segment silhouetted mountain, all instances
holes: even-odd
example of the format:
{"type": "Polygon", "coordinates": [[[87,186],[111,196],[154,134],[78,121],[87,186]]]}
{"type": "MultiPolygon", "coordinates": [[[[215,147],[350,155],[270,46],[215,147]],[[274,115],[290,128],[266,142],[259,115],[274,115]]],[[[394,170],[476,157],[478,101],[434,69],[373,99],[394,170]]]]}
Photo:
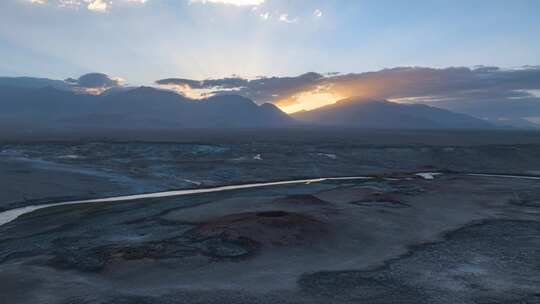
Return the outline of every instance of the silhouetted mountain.
{"type": "Polygon", "coordinates": [[[0,86],[0,117],[4,122],[45,124],[62,118],[81,114],[90,109],[92,104],[92,96],[88,95],[78,95],[70,91],[65,91],[50,87],[31,89],[20,87],[10,87],[0,86]]]}
{"type": "Polygon", "coordinates": [[[34,89],[38,88],[53,87],[57,89],[64,90],[71,90],[71,86],[65,82],[60,80],[56,80],[44,78],[26,77],[0,77],[0,86],[5,86],[25,88],[34,88],[34,89]]]}
{"type": "Polygon", "coordinates": [[[96,95],[79,94],[50,87],[35,89],[0,86],[0,117],[4,122],[32,124],[54,128],[79,127],[92,128],[149,129],[164,128],[205,128],[254,127],[276,127],[291,125],[295,121],[274,106],[265,105],[261,106],[256,105],[253,101],[237,95],[229,95],[217,96],[201,100],[191,100],[171,91],[161,90],[148,87],[140,87],[127,90],[114,90],[101,95],[96,95]]]}
{"type": "Polygon", "coordinates": [[[9,124],[58,129],[69,128],[142,129],[218,128],[280,127],[293,125],[300,121],[315,125],[347,127],[393,129],[481,129],[493,127],[490,123],[470,116],[424,105],[411,105],[399,104],[386,101],[363,100],[353,98],[341,101],[335,104],[310,111],[304,111],[292,115],[295,119],[289,116],[272,104],[257,105],[249,99],[236,95],[219,95],[200,100],[193,100],[171,91],[147,87],[112,89],[100,95],[91,95],[62,90],[53,87],[31,88],[19,86],[0,86],[0,120],[9,124]]]}
{"type": "Polygon", "coordinates": [[[338,102],[334,104],[313,110],[299,112],[292,115],[295,119],[319,125],[347,127],[390,129],[482,129],[494,127],[492,125],[482,120],[467,115],[454,113],[449,111],[429,106],[416,104],[415,105],[392,103],[394,102],[371,100],[365,100],[358,98],[350,98],[338,102]]]}

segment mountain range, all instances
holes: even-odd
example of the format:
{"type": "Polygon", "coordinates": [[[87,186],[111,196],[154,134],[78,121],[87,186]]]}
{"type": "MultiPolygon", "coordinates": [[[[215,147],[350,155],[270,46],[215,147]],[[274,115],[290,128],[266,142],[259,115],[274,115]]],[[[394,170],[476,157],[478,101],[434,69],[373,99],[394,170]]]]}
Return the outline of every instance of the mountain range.
{"type": "Polygon", "coordinates": [[[369,100],[358,98],[350,98],[339,101],[334,104],[315,109],[316,110],[297,112],[291,116],[299,121],[325,126],[345,127],[368,128],[391,129],[482,129],[493,128],[493,125],[480,119],[469,116],[464,114],[460,114],[434,107],[420,104],[402,104],[391,102],[384,100],[369,100]]]}
{"type": "Polygon", "coordinates": [[[199,100],[190,99],[175,92],[151,87],[114,88],[97,95],[86,94],[74,91],[65,82],[38,78],[5,78],[0,78],[0,119],[4,124],[25,126],[25,128],[35,128],[64,129],[68,128],[103,129],[151,129],[224,128],[274,128],[301,125],[333,127],[387,129],[488,129],[496,127],[481,119],[425,105],[412,105],[395,103],[384,100],[366,100],[358,98],[349,98],[328,106],[309,111],[304,111],[288,115],[274,105],[269,103],[258,105],[250,99],[237,95],[218,95],[199,100]]]}
{"type": "Polygon", "coordinates": [[[221,95],[195,101],[184,97],[171,91],[166,91],[148,87],[141,87],[96,95],[80,94],[51,87],[34,89],[10,87],[0,87],[0,118],[4,123],[43,126],[50,128],[67,128],[71,127],[133,129],[220,128],[267,127],[278,127],[291,124],[295,121],[272,104],[257,105],[252,101],[237,95],[221,95]]]}

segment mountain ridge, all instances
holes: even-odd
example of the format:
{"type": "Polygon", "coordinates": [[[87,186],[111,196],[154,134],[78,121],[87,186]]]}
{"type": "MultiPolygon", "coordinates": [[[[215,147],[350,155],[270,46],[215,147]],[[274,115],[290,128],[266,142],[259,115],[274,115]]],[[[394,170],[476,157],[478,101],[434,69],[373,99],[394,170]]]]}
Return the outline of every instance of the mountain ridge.
{"type": "Polygon", "coordinates": [[[351,97],[323,107],[308,111],[294,113],[290,116],[300,121],[325,126],[356,127],[363,128],[398,129],[486,129],[493,128],[493,125],[480,119],[464,114],[455,113],[450,111],[422,104],[401,104],[385,100],[365,99],[357,97],[351,97]]]}
{"type": "Polygon", "coordinates": [[[0,118],[7,122],[63,128],[75,128],[79,127],[92,128],[154,129],[209,128],[271,128],[304,125],[376,129],[489,129],[495,126],[477,118],[426,105],[418,105],[400,104],[383,100],[365,99],[354,97],[341,100],[333,104],[309,111],[302,111],[288,115],[273,104],[258,105],[248,98],[233,94],[216,95],[198,100],[188,98],[173,91],[144,86],[109,90],[97,95],[65,90],[50,86],[38,87],[10,86],[0,85],[0,107],[4,110],[0,114],[0,118]]]}
{"type": "Polygon", "coordinates": [[[6,121],[30,123],[48,124],[52,127],[71,127],[84,126],[126,128],[180,128],[275,127],[293,124],[294,120],[278,109],[265,106],[259,106],[249,99],[236,95],[222,95],[200,100],[193,100],[171,91],[157,89],[149,87],[139,87],[127,90],[100,95],[81,94],[49,87],[28,89],[0,86],[0,106],[3,110],[0,114],[0,118],[6,121]]]}

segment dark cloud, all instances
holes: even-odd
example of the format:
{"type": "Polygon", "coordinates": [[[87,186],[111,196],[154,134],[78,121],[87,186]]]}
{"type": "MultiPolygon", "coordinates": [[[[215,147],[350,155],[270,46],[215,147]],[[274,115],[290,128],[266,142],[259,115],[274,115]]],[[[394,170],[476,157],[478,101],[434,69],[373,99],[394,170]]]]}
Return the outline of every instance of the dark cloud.
{"type": "Polygon", "coordinates": [[[357,74],[351,74],[327,78],[326,81],[334,85],[336,90],[341,90],[352,95],[364,95],[377,98],[395,98],[432,96],[440,98],[467,94],[490,93],[499,97],[512,91],[519,90],[531,90],[540,88],[540,67],[530,67],[514,70],[504,70],[494,67],[478,67],[473,69],[460,67],[456,68],[436,69],[430,68],[408,67],[383,70],[376,72],[357,74]]]}
{"type": "Polygon", "coordinates": [[[294,77],[277,77],[248,80],[240,78],[229,78],[200,81],[184,79],[169,79],[159,80],[157,84],[183,85],[193,89],[207,89],[212,94],[230,93],[230,89],[235,89],[237,93],[254,100],[258,103],[271,102],[286,106],[300,101],[293,96],[303,92],[314,91],[332,93],[345,97],[359,96],[358,97],[399,100],[403,102],[425,103],[485,118],[514,118],[532,116],[540,116],[540,98],[530,92],[534,90],[540,90],[540,66],[527,66],[516,69],[505,69],[487,66],[478,66],[473,68],[459,67],[442,68],[442,69],[418,67],[402,67],[372,72],[362,73],[321,75],[316,73],[309,73],[294,77]]]}
{"type": "Polygon", "coordinates": [[[222,89],[239,88],[244,86],[249,83],[249,81],[238,77],[233,77],[229,78],[215,79],[204,80],[202,81],[186,79],[178,78],[172,78],[164,79],[156,81],[157,84],[162,85],[166,85],[187,86],[193,89],[222,89]]]}
{"type": "Polygon", "coordinates": [[[205,80],[201,81],[177,78],[169,78],[156,81],[158,85],[177,86],[180,91],[185,87],[189,89],[202,90],[211,90],[211,93],[216,95],[225,94],[230,94],[232,89],[238,94],[251,99],[259,103],[274,102],[299,92],[312,89],[316,87],[318,81],[324,78],[324,76],[316,73],[308,73],[295,77],[263,77],[250,80],[237,77],[205,80]]]}
{"type": "Polygon", "coordinates": [[[112,88],[121,86],[120,80],[110,78],[108,75],[101,73],[90,73],[82,76],[77,79],[69,78],[64,81],[76,86],[83,88],[112,88]]]}
{"type": "Polygon", "coordinates": [[[156,84],[163,85],[181,86],[185,86],[189,87],[193,89],[201,89],[203,88],[202,81],[178,78],[166,78],[168,79],[163,79],[156,81],[156,84]]]}

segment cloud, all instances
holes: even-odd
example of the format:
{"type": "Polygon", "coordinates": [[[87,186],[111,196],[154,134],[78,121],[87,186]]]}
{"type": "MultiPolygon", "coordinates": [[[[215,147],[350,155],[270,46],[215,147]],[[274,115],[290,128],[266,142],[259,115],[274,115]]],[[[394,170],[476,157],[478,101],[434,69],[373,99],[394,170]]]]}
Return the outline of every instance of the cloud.
{"type": "Polygon", "coordinates": [[[202,81],[186,79],[178,78],[172,78],[164,79],[156,81],[157,84],[164,85],[185,85],[191,88],[196,89],[210,88],[223,89],[227,89],[241,87],[249,83],[249,81],[239,77],[229,77],[231,78],[214,79],[202,80],[202,81]]]}
{"type": "Polygon", "coordinates": [[[205,96],[211,95],[228,94],[232,91],[260,103],[270,102],[275,103],[282,98],[292,95],[298,92],[313,89],[317,87],[317,80],[323,79],[325,76],[315,73],[308,73],[295,77],[267,77],[252,79],[246,79],[238,77],[231,77],[227,78],[202,80],[203,81],[178,78],[169,78],[156,81],[156,84],[175,89],[181,93],[197,91],[205,92],[205,96]]]}
{"type": "Polygon", "coordinates": [[[300,20],[297,18],[293,18],[291,19],[287,13],[284,13],[279,16],[279,21],[286,23],[296,23],[300,20]]]}
{"type": "Polygon", "coordinates": [[[318,18],[322,17],[323,16],[323,12],[319,9],[316,9],[313,13],[314,16],[318,18]]]}
{"type": "Polygon", "coordinates": [[[329,85],[331,91],[339,92],[345,96],[359,96],[367,98],[388,99],[399,102],[428,104],[487,119],[496,120],[503,118],[508,119],[519,119],[529,116],[540,116],[540,99],[527,91],[540,88],[540,67],[526,67],[518,69],[502,69],[495,67],[478,67],[472,68],[456,67],[441,69],[414,67],[405,67],[384,70],[376,72],[342,75],[324,79],[329,85]]]}
{"type": "Polygon", "coordinates": [[[37,4],[41,5],[48,4],[58,7],[65,8],[71,8],[78,9],[82,7],[87,9],[93,12],[107,12],[115,5],[124,3],[125,4],[145,4],[150,0],[25,0],[32,4],[37,4]]]}
{"type": "Polygon", "coordinates": [[[533,90],[540,86],[540,67],[528,67],[520,69],[502,69],[495,67],[481,67],[476,68],[456,67],[441,69],[414,67],[407,67],[388,69],[376,72],[342,75],[333,77],[328,80],[335,85],[335,89],[346,92],[350,95],[360,95],[372,98],[421,98],[434,101],[468,97],[478,98],[479,96],[516,97],[516,90],[533,90]]]}
{"type": "Polygon", "coordinates": [[[269,12],[264,12],[266,13],[261,13],[259,16],[264,20],[269,20],[271,16],[269,12]]]}
{"type": "Polygon", "coordinates": [[[109,2],[107,2],[104,0],[92,0],[88,2],[87,8],[92,11],[104,12],[107,11],[107,10],[109,6],[109,2]]]}
{"type": "Polygon", "coordinates": [[[516,69],[503,69],[496,67],[479,66],[474,68],[454,67],[440,69],[420,67],[402,67],[364,73],[340,74],[326,74],[308,73],[294,77],[268,77],[249,80],[237,77],[199,81],[195,80],[172,78],[157,81],[158,84],[172,86],[180,92],[188,90],[199,90],[207,96],[234,92],[260,103],[271,102],[285,109],[294,110],[309,109],[313,107],[333,103],[338,99],[356,96],[373,99],[388,99],[399,102],[410,103],[424,103],[488,119],[510,118],[515,119],[540,115],[540,99],[537,95],[540,88],[540,66],[528,66],[516,69]]]}
{"type": "Polygon", "coordinates": [[[76,91],[99,94],[100,93],[111,88],[114,88],[122,86],[123,79],[119,78],[112,78],[105,74],[101,73],[90,73],[81,76],[77,79],[71,78],[66,79],[65,82],[73,86],[76,91]]]}
{"type": "Polygon", "coordinates": [[[172,89],[189,98],[198,99],[207,97],[218,94],[229,93],[233,91],[238,92],[248,84],[250,84],[248,80],[237,77],[229,77],[220,79],[194,80],[178,78],[169,78],[156,81],[156,84],[160,85],[166,88],[172,89]]]}
{"type": "Polygon", "coordinates": [[[206,3],[215,4],[233,5],[236,6],[257,6],[261,5],[265,3],[265,0],[190,0],[190,3],[195,3],[208,4],[206,3]]]}

